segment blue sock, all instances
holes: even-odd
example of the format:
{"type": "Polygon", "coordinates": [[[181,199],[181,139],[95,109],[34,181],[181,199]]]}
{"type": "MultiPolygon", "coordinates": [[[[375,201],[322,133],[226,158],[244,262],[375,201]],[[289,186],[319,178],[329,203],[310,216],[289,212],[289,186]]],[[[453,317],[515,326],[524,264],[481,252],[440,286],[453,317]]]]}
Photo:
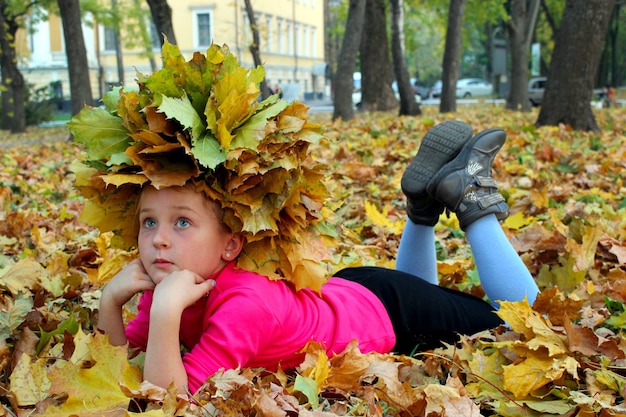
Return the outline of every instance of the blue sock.
{"type": "Polygon", "coordinates": [[[438,283],[437,263],[436,256],[434,227],[416,224],[407,219],[398,250],[396,261],[396,270],[406,272],[416,276],[430,283],[437,285],[438,283]]]}
{"type": "Polygon", "coordinates": [[[504,233],[495,215],[491,214],[480,218],[466,228],[465,232],[471,248],[482,285],[491,302],[497,307],[497,301],[521,301],[526,295],[531,306],[539,292],[538,288],[532,276],[504,233]]]}

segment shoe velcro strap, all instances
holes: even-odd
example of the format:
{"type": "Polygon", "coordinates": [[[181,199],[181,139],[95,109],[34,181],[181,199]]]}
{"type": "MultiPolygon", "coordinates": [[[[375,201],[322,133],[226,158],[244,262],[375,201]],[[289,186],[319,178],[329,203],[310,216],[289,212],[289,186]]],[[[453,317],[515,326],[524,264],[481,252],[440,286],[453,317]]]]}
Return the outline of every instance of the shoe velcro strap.
{"type": "Polygon", "coordinates": [[[475,179],[478,186],[482,187],[497,188],[497,184],[496,180],[492,177],[476,176],[475,179]]]}
{"type": "Polygon", "coordinates": [[[485,196],[480,197],[477,202],[481,209],[483,209],[497,204],[505,201],[504,197],[499,193],[496,193],[485,196]]]}

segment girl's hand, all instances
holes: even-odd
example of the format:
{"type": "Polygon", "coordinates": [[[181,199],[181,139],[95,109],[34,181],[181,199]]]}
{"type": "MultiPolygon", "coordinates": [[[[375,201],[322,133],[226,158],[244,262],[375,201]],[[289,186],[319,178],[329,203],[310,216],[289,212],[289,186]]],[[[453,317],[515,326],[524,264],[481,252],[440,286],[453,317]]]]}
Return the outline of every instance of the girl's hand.
{"type": "Polygon", "coordinates": [[[120,307],[130,300],[136,293],[143,291],[152,290],[155,288],[155,284],[147,274],[140,260],[136,259],[127,265],[110,280],[103,291],[102,297],[105,298],[115,306],[120,307]]]}
{"type": "Polygon", "coordinates": [[[124,323],[122,315],[122,307],[127,302],[137,293],[141,291],[152,290],[155,288],[155,284],[146,273],[140,260],[134,260],[124,267],[119,273],[114,276],[104,288],[100,301],[98,327],[100,329],[108,334],[111,344],[116,345],[123,345],[127,343],[124,327],[124,323]]]}
{"type": "Polygon", "coordinates": [[[174,311],[181,313],[186,308],[190,306],[203,297],[207,295],[210,290],[214,288],[215,282],[210,279],[206,280],[197,274],[188,270],[182,270],[173,272],[166,277],[155,289],[152,308],[152,312],[156,313],[155,308],[172,315],[174,311]]]}

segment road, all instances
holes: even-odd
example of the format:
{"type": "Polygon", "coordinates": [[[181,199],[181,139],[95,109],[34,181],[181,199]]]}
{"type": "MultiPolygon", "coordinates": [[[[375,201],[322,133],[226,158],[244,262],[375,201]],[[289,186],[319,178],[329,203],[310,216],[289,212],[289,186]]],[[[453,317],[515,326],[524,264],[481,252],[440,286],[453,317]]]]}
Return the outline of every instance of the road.
{"type": "MultiPolygon", "coordinates": [[[[334,109],[332,101],[328,99],[321,100],[307,100],[303,102],[309,107],[309,114],[320,113],[332,113],[334,109]]],[[[471,105],[480,103],[480,102],[497,105],[503,105],[506,101],[503,99],[457,99],[457,105],[471,105]]],[[[439,106],[440,100],[438,99],[429,99],[421,101],[420,106],[439,106]]]]}

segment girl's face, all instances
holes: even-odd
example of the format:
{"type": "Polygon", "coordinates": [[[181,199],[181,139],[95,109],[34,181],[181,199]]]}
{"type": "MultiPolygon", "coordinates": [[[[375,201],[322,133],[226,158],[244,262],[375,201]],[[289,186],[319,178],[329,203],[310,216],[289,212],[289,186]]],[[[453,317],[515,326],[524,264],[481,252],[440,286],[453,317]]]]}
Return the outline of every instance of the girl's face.
{"type": "Polygon", "coordinates": [[[189,270],[207,279],[219,271],[240,253],[243,242],[241,236],[232,233],[220,222],[217,205],[191,187],[169,187],[158,190],[150,186],[143,191],[139,208],[139,218],[140,226],[138,241],[141,260],[145,270],[157,285],[169,274],[178,270],[189,270]]]}

